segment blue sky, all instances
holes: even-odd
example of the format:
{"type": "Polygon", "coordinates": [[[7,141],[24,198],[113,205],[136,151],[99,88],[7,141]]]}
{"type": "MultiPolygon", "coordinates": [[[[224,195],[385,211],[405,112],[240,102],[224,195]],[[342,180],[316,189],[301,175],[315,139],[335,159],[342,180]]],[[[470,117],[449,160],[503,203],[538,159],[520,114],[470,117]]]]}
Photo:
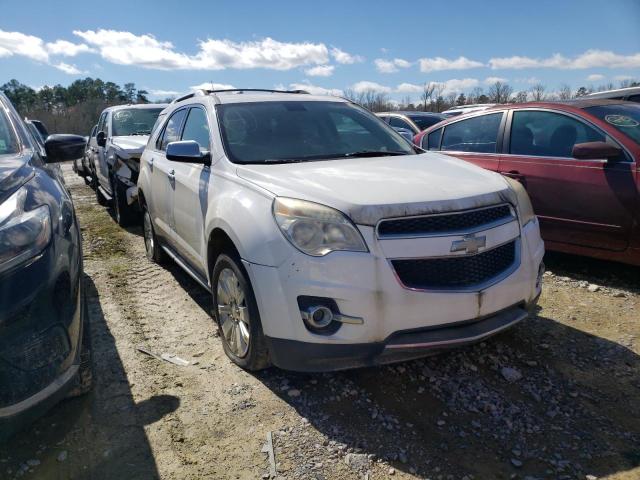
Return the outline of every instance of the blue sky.
{"type": "Polygon", "coordinates": [[[68,0],[59,8],[56,2],[21,2],[3,0],[0,21],[0,84],[14,78],[35,88],[59,83],[65,85],[86,75],[121,84],[131,82],[161,97],[207,82],[236,87],[272,88],[277,86],[306,88],[315,92],[374,89],[388,93],[391,98],[418,97],[418,91],[425,82],[441,82],[446,93],[484,87],[499,78],[508,82],[516,91],[528,89],[534,83],[544,83],[551,92],[565,83],[573,87],[595,86],[628,78],[640,79],[640,0],[574,1],[445,1],[408,3],[372,0],[365,2],[325,0],[321,2],[257,1],[200,1],[158,2],[112,0],[100,3],[68,0]]]}

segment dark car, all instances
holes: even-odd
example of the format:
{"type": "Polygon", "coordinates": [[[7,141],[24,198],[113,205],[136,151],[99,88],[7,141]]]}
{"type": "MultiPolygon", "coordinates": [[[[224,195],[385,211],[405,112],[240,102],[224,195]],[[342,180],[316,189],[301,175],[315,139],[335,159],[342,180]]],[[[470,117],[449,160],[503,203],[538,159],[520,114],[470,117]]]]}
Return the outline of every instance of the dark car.
{"type": "Polygon", "coordinates": [[[4,95],[0,93],[0,439],[5,439],[18,428],[31,421],[69,393],[80,393],[89,389],[91,369],[88,340],[88,329],[85,324],[86,310],[82,285],[83,268],[80,230],[70,195],[58,176],[59,169],[51,168],[54,162],[72,159],[83,151],[83,138],[75,135],[50,135],[44,143],[46,162],[32,135],[4,95]]]}
{"type": "Polygon", "coordinates": [[[446,120],[428,129],[414,138],[415,143],[425,149],[440,151],[521,181],[529,193],[534,209],[540,220],[542,236],[548,249],[640,265],[640,104],[616,100],[582,99],[563,102],[541,102],[506,105],[446,120]]]}
{"type": "Polygon", "coordinates": [[[407,129],[416,134],[445,119],[448,115],[432,112],[408,111],[400,111],[396,112],[382,112],[375,114],[378,116],[391,126],[391,127],[407,129]]]}
{"type": "Polygon", "coordinates": [[[92,153],[90,142],[92,138],[96,136],[97,132],[97,125],[94,125],[89,135],[90,136],[85,137],[85,146],[82,157],[77,159],[73,159],[73,171],[81,177],[83,177],[88,184],[87,177],[91,175],[90,164],[91,158],[90,160],[91,151],[92,153]]]}

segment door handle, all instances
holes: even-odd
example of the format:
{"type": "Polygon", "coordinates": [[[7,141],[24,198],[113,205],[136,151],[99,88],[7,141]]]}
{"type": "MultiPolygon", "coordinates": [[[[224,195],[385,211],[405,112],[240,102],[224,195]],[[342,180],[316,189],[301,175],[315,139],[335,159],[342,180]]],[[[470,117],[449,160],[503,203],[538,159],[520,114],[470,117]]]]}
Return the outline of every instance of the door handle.
{"type": "Polygon", "coordinates": [[[173,169],[168,172],[168,175],[170,179],[174,179],[175,177],[175,170],[173,169]]]}
{"type": "Polygon", "coordinates": [[[154,162],[154,158],[151,158],[148,163],[149,163],[149,166],[152,167],[153,167],[154,162]]]}

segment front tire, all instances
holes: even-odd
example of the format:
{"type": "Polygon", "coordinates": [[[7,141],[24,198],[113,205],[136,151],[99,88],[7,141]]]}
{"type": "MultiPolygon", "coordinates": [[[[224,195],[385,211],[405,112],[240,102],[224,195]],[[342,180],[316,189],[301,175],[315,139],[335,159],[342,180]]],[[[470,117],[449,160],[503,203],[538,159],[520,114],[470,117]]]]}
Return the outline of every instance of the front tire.
{"type": "Polygon", "coordinates": [[[143,208],[143,231],[147,258],[151,261],[160,264],[164,263],[166,259],[166,255],[159,243],[156,236],[148,209],[147,209],[146,204],[143,208]]]}
{"type": "Polygon", "coordinates": [[[108,202],[107,200],[101,192],[100,189],[100,184],[98,180],[96,178],[95,183],[95,194],[97,203],[101,206],[107,206],[108,202]]]}
{"type": "Polygon", "coordinates": [[[252,287],[243,266],[235,255],[222,254],[217,258],[212,275],[212,292],[214,304],[214,310],[220,333],[225,353],[232,361],[242,368],[251,371],[261,370],[270,366],[270,360],[262,328],[260,317],[252,287]]]}
{"type": "Polygon", "coordinates": [[[126,227],[132,225],[135,220],[135,212],[132,211],[132,207],[127,204],[126,199],[126,194],[117,179],[112,178],[112,203],[114,211],[114,215],[117,222],[121,227],[126,227]]]}

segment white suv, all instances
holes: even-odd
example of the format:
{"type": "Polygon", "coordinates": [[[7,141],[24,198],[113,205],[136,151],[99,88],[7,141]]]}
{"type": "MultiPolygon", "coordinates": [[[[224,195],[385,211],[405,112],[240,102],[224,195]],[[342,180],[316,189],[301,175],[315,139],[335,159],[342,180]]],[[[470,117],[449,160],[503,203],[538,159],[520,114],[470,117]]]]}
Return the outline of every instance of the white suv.
{"type": "Polygon", "coordinates": [[[226,354],[239,365],[252,371],[272,364],[289,370],[322,371],[378,364],[423,356],[443,348],[479,341],[524,319],[540,294],[544,250],[537,221],[525,190],[515,181],[442,154],[419,152],[373,114],[344,99],[293,92],[238,90],[198,92],[178,99],[163,111],[142,156],[138,188],[148,257],[158,262],[167,254],[213,295],[215,315],[226,354]]]}

